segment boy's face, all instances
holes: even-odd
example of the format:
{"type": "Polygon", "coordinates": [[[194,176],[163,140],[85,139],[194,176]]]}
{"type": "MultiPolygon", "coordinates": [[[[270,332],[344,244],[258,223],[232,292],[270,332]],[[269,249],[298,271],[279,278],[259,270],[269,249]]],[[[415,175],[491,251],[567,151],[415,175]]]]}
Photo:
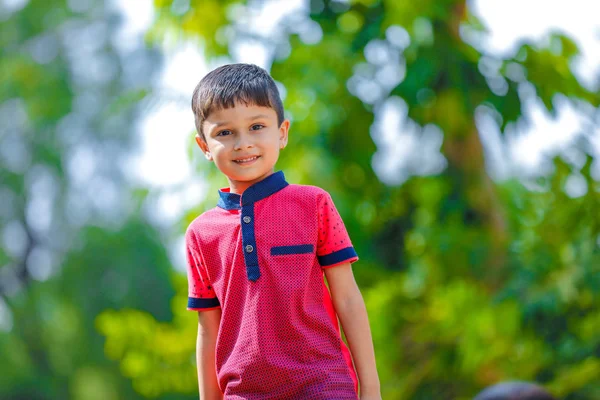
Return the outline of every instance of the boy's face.
{"type": "Polygon", "coordinates": [[[229,180],[231,191],[235,193],[241,193],[248,187],[272,174],[279,155],[279,151],[287,145],[289,122],[287,119],[278,127],[276,111],[271,108],[245,104],[236,102],[233,108],[212,111],[205,120],[203,124],[204,140],[197,134],[195,139],[208,160],[214,161],[217,167],[229,180]]]}

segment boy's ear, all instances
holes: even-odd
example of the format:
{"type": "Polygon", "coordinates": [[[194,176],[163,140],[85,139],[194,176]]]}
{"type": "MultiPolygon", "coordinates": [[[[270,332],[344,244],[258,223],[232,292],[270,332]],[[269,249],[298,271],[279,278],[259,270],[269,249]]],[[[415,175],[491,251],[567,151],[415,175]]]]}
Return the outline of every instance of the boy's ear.
{"type": "Polygon", "coordinates": [[[282,123],[279,129],[280,131],[280,149],[284,149],[286,147],[288,140],[288,136],[290,124],[290,121],[286,118],[282,123]]]}
{"type": "Polygon", "coordinates": [[[206,141],[202,138],[201,138],[199,134],[196,134],[195,137],[196,142],[201,149],[207,159],[207,160],[212,161],[213,159],[209,149],[208,148],[206,141]]]}

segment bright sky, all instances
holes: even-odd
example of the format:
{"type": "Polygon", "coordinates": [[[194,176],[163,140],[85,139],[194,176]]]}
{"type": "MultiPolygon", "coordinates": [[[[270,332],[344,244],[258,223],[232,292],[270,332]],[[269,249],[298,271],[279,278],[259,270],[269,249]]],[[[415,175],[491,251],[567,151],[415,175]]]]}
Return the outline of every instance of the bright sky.
{"type": "MultiPolygon", "coordinates": [[[[199,79],[207,73],[209,68],[195,45],[183,43],[175,48],[166,48],[166,65],[158,86],[159,91],[178,95],[182,100],[165,103],[151,112],[140,124],[140,132],[142,139],[140,153],[136,161],[136,169],[141,180],[157,188],[167,189],[158,204],[166,221],[178,216],[180,212],[194,204],[204,193],[198,178],[192,178],[192,169],[187,153],[194,125],[189,103],[192,92],[199,79]]],[[[575,66],[578,77],[589,86],[600,76],[600,24],[596,14],[591,9],[591,0],[572,0],[568,2],[556,0],[508,0],[498,1],[474,0],[471,7],[482,19],[489,29],[490,33],[486,46],[490,51],[502,53],[511,52],[522,38],[540,40],[552,29],[558,29],[573,37],[580,46],[583,55],[575,66]]],[[[558,118],[554,119],[546,113],[540,104],[534,102],[528,106],[533,123],[530,131],[511,137],[507,151],[502,154],[492,151],[490,157],[495,160],[495,171],[490,171],[500,178],[509,176],[518,171],[534,174],[539,169],[543,154],[559,152],[573,137],[581,125],[581,119],[576,110],[568,106],[561,107],[558,118]]],[[[151,1],[119,2],[115,1],[128,17],[123,36],[131,37],[142,34],[154,19],[151,1]]],[[[256,47],[244,47],[236,52],[235,61],[252,62],[265,66],[265,52],[256,47]]],[[[499,131],[491,127],[483,139],[486,144],[500,143],[499,131]]],[[[272,12],[276,15],[282,12],[282,6],[272,12]]],[[[263,17],[262,21],[275,19],[263,17]]]]}

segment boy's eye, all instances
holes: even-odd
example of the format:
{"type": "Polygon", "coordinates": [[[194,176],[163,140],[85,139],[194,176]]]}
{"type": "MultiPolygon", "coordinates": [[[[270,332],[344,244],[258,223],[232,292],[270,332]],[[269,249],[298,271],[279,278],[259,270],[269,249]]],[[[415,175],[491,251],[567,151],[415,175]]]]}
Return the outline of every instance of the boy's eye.
{"type": "Polygon", "coordinates": [[[215,135],[218,136],[226,136],[231,134],[232,132],[229,130],[224,130],[219,132],[215,135]]]}
{"type": "Polygon", "coordinates": [[[254,124],[253,126],[252,124],[251,130],[258,130],[264,128],[264,125],[260,124],[254,124]]]}

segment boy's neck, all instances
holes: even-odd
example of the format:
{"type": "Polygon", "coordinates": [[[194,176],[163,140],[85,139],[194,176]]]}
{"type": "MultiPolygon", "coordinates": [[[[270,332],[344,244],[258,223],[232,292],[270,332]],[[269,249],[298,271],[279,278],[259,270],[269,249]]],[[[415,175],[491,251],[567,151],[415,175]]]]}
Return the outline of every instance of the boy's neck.
{"type": "Polygon", "coordinates": [[[274,167],[272,170],[256,179],[248,181],[236,181],[228,178],[229,184],[229,189],[230,193],[234,193],[240,195],[242,195],[245,190],[249,187],[265,179],[274,173],[274,167]]]}

